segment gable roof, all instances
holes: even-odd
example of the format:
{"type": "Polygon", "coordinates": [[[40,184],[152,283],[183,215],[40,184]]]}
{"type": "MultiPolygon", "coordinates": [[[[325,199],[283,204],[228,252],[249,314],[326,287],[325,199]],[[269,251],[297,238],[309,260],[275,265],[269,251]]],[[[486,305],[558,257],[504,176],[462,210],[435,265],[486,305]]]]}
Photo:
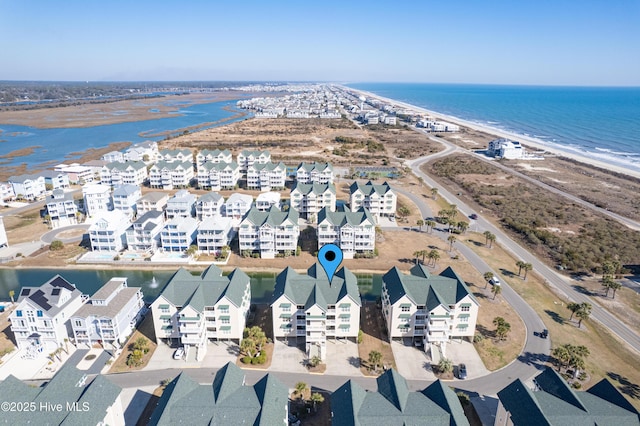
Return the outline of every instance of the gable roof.
{"type": "Polygon", "coordinates": [[[199,197],[197,201],[198,204],[211,203],[217,203],[221,201],[224,202],[224,201],[223,197],[219,194],[215,192],[207,192],[207,193],[199,197]]]}
{"type": "Polygon", "coordinates": [[[334,194],[336,194],[336,189],[333,183],[320,184],[320,183],[307,184],[296,181],[292,189],[291,188],[291,193],[297,191],[304,195],[307,195],[311,193],[318,194],[324,194],[327,190],[334,194]]]}
{"type": "Polygon", "coordinates": [[[177,170],[179,167],[185,170],[189,169],[193,169],[193,164],[187,161],[181,162],[177,161],[175,162],[159,161],[151,167],[151,170],[161,170],[165,169],[170,170],[177,170]]]}
{"type": "Polygon", "coordinates": [[[31,304],[38,307],[52,317],[56,315],[66,306],[71,303],[82,295],[81,291],[76,288],[74,284],[72,284],[57,273],[54,277],[38,287],[22,287],[18,301],[19,304],[26,300],[31,304]],[[61,296],[66,296],[66,291],[71,293],[69,299],[63,304],[58,306],[61,296]]]}
{"type": "Polygon", "coordinates": [[[352,226],[359,226],[368,224],[375,227],[375,221],[369,210],[364,208],[361,208],[355,211],[351,211],[346,208],[342,211],[332,212],[328,207],[323,207],[318,213],[318,224],[320,224],[326,220],[328,222],[332,225],[341,227],[348,224],[352,226]]]}
{"type": "Polygon", "coordinates": [[[198,170],[204,170],[209,171],[215,170],[221,172],[227,170],[234,170],[239,168],[238,164],[232,161],[228,163],[224,162],[216,163],[205,163],[199,166],[198,165],[198,170]]]}
{"type": "Polygon", "coordinates": [[[350,194],[353,194],[358,191],[362,192],[364,195],[369,196],[374,193],[381,195],[385,195],[389,192],[393,192],[390,185],[386,181],[382,184],[375,184],[371,181],[369,181],[365,184],[360,184],[362,183],[355,181],[350,186],[350,194]]]}
{"type": "Polygon", "coordinates": [[[310,172],[315,170],[319,172],[330,171],[334,170],[332,164],[327,162],[325,163],[320,163],[318,162],[310,163],[303,162],[298,165],[297,169],[299,170],[303,170],[307,172],[310,172]]]}
{"type": "Polygon", "coordinates": [[[286,173],[286,165],[282,162],[276,163],[268,162],[266,163],[253,163],[250,167],[249,165],[249,170],[253,170],[257,172],[263,171],[273,171],[278,170],[286,173]]]}
{"type": "Polygon", "coordinates": [[[277,226],[281,226],[284,222],[289,221],[295,226],[298,226],[299,213],[296,209],[291,208],[287,211],[282,211],[273,205],[266,211],[260,211],[255,206],[250,209],[244,219],[242,220],[241,225],[247,222],[259,227],[266,224],[274,227],[277,226]]]}
{"type": "Polygon", "coordinates": [[[141,191],[140,187],[136,185],[128,184],[123,184],[125,185],[120,185],[114,189],[112,196],[115,197],[121,196],[128,197],[128,196],[136,193],[141,191]]]}

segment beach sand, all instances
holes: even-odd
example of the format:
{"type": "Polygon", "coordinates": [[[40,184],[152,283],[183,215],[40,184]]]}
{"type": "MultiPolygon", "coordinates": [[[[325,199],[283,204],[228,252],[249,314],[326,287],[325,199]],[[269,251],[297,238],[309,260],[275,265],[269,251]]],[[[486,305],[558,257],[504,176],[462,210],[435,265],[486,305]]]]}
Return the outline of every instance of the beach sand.
{"type": "Polygon", "coordinates": [[[541,140],[533,137],[522,135],[469,121],[423,108],[410,104],[383,97],[370,92],[354,89],[350,87],[344,87],[345,90],[355,92],[367,97],[377,99],[393,105],[395,105],[424,114],[465,127],[490,134],[500,138],[505,138],[520,142],[526,147],[531,148],[558,156],[565,157],[597,167],[633,177],[640,178],[640,169],[634,169],[594,158],[586,152],[583,155],[579,153],[566,151],[558,148],[553,147],[541,140]]]}

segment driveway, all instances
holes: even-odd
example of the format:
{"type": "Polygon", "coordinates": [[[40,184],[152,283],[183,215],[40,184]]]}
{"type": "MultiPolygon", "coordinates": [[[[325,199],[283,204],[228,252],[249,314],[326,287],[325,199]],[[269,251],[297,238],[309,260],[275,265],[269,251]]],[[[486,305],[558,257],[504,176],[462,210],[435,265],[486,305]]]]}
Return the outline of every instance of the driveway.
{"type": "Polygon", "coordinates": [[[268,370],[271,371],[280,371],[296,373],[307,373],[307,370],[305,366],[306,360],[306,354],[304,350],[304,346],[296,346],[295,340],[289,340],[288,344],[275,338],[274,345],[274,350],[271,365],[268,370]]]}
{"type": "Polygon", "coordinates": [[[359,354],[357,344],[349,340],[338,340],[328,339],[327,344],[326,369],[325,374],[344,376],[361,376],[359,354]]]}
{"type": "Polygon", "coordinates": [[[405,339],[405,343],[395,340],[391,341],[391,346],[398,372],[407,380],[422,380],[435,381],[436,377],[431,370],[431,359],[428,353],[425,353],[421,348],[417,348],[411,344],[411,340],[405,339]]]}
{"type": "Polygon", "coordinates": [[[467,366],[467,374],[469,379],[480,377],[490,374],[490,371],[486,369],[480,357],[472,343],[465,341],[460,341],[456,340],[451,342],[446,346],[447,356],[454,363],[456,376],[457,378],[457,368],[458,364],[463,363],[467,366]]]}
{"type": "Polygon", "coordinates": [[[199,362],[195,361],[195,349],[191,349],[188,361],[184,359],[174,360],[173,355],[177,348],[172,348],[163,343],[159,343],[151,359],[147,365],[143,370],[158,370],[178,368],[221,368],[229,362],[235,363],[239,349],[238,345],[232,342],[209,342],[207,348],[207,352],[203,360],[199,362]]]}

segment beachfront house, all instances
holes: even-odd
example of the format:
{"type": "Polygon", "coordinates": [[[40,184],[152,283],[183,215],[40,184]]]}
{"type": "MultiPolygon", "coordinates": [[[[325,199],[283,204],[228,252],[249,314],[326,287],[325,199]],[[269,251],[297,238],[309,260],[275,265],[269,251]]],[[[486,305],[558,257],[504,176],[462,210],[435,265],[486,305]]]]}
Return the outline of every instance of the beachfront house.
{"type": "Polygon", "coordinates": [[[233,160],[231,152],[227,149],[223,150],[215,149],[216,150],[202,149],[197,153],[196,158],[196,163],[198,167],[205,163],[231,163],[233,160]]]}
{"type": "Polygon", "coordinates": [[[265,211],[269,210],[273,206],[280,207],[280,203],[281,195],[279,192],[263,192],[256,197],[255,206],[259,211],[265,211]]]}
{"type": "Polygon", "coordinates": [[[231,219],[227,217],[217,216],[207,217],[198,224],[196,240],[199,252],[211,255],[211,254],[220,255],[222,250],[225,246],[229,247],[232,239],[235,234],[231,223],[231,219]]]}
{"type": "Polygon", "coordinates": [[[96,219],[91,225],[88,230],[92,251],[97,252],[103,252],[115,255],[126,248],[126,231],[130,225],[129,217],[121,210],[114,210],[112,211],[103,211],[96,215],[96,219]]]}
{"type": "Polygon", "coordinates": [[[68,319],[81,307],[84,302],[81,292],[72,284],[59,275],[56,275],[38,287],[25,286],[21,288],[17,302],[17,307],[10,313],[11,330],[15,338],[18,349],[23,350],[27,358],[45,357],[57,349],[65,346],[65,340],[72,334],[68,319]]]}
{"type": "Polygon", "coordinates": [[[494,426],[508,426],[524,424],[547,425],[565,424],[588,425],[636,425],[640,423],[638,411],[607,378],[602,379],[585,391],[577,391],[557,372],[552,367],[547,367],[532,379],[532,386],[527,384],[520,379],[516,379],[510,384],[498,392],[498,407],[495,416],[494,426]]]}
{"type": "Polygon", "coordinates": [[[252,165],[248,166],[247,173],[247,189],[258,189],[262,191],[280,190],[285,188],[286,172],[286,168],[285,164],[281,162],[277,164],[269,162],[263,164],[255,162],[252,165]]]}
{"type": "Polygon", "coordinates": [[[208,189],[216,191],[224,189],[233,189],[238,183],[240,176],[240,169],[237,163],[233,162],[228,163],[222,162],[216,163],[212,162],[208,162],[198,166],[197,179],[199,189],[208,189]]]}
{"type": "Polygon", "coordinates": [[[197,220],[192,217],[175,217],[166,223],[160,235],[162,250],[166,252],[185,252],[194,242],[197,230],[197,220]]]}
{"type": "Polygon", "coordinates": [[[308,268],[306,275],[298,274],[289,266],[277,276],[271,303],[273,330],[275,339],[290,340],[305,345],[308,359],[318,355],[322,360],[326,359],[326,346],[327,338],[340,339],[357,339],[359,328],[361,302],[356,276],[344,267],[336,272],[331,283],[321,265],[317,263],[308,268]]]}
{"type": "Polygon", "coordinates": [[[187,188],[194,177],[194,172],[192,162],[182,162],[176,161],[174,162],[160,161],[150,167],[149,174],[150,188],[157,188],[167,190],[172,190],[175,188],[187,188]]]}
{"type": "Polygon", "coordinates": [[[375,227],[375,220],[368,210],[364,209],[360,209],[356,211],[351,211],[345,208],[343,211],[332,211],[325,207],[319,212],[317,217],[318,223],[317,231],[318,239],[318,248],[330,243],[335,244],[340,247],[343,252],[344,258],[349,259],[360,256],[374,256],[376,236],[375,227]]]}
{"type": "Polygon", "coordinates": [[[185,218],[194,216],[195,212],[195,205],[198,197],[186,190],[179,190],[175,195],[168,200],[165,211],[166,217],[168,219],[172,219],[175,217],[181,217],[185,218]]]}
{"type": "Polygon", "coordinates": [[[336,189],[333,183],[321,184],[305,184],[296,182],[292,188],[290,202],[291,208],[298,210],[301,216],[308,219],[314,218],[321,209],[327,207],[330,211],[335,211],[336,203],[336,189]]]}
{"type": "Polygon", "coordinates": [[[241,173],[246,174],[248,167],[256,163],[261,164],[265,164],[271,161],[271,155],[269,151],[249,150],[242,150],[237,156],[237,164],[239,165],[241,173]]]}
{"type": "Polygon", "coordinates": [[[101,169],[100,176],[100,180],[102,184],[114,187],[127,184],[129,185],[142,186],[148,177],[147,167],[144,162],[113,162],[106,165],[101,169]]]}
{"type": "Polygon", "coordinates": [[[425,351],[431,349],[431,354],[439,352],[435,346],[439,346],[441,355],[446,357],[447,342],[454,339],[472,338],[475,333],[479,304],[465,283],[450,266],[438,275],[432,275],[424,265],[418,264],[411,268],[410,275],[403,274],[396,266],[383,276],[381,298],[383,315],[390,339],[412,339],[416,345],[424,346],[425,351]]]}
{"type": "Polygon", "coordinates": [[[126,232],[126,240],[128,250],[140,253],[148,253],[155,252],[160,245],[160,234],[165,224],[163,211],[151,210],[142,215],[138,215],[137,219],[133,222],[126,232]]]}
{"type": "Polygon", "coordinates": [[[331,403],[332,419],[348,419],[348,424],[359,425],[434,425],[469,426],[469,422],[458,397],[453,389],[444,382],[437,380],[421,391],[410,391],[407,381],[394,369],[388,369],[383,374],[376,378],[377,391],[366,390],[353,380],[349,380],[331,394],[331,403]]]}
{"type": "Polygon", "coordinates": [[[148,165],[154,163],[158,161],[159,153],[157,142],[153,141],[145,141],[131,146],[124,151],[124,161],[139,161],[143,162],[148,165]]]}
{"type": "Polygon", "coordinates": [[[252,253],[259,252],[261,258],[273,259],[278,255],[292,255],[296,253],[300,231],[298,223],[298,212],[292,208],[284,212],[273,205],[268,211],[262,211],[252,208],[243,219],[239,227],[239,251],[244,256],[248,256],[252,253]]]}
{"type": "Polygon", "coordinates": [[[200,384],[185,373],[181,373],[167,385],[150,419],[149,424],[160,426],[172,426],[176,424],[176,419],[182,419],[192,424],[214,425],[219,424],[254,425],[289,425],[289,389],[271,374],[267,374],[251,386],[245,383],[245,372],[234,364],[230,362],[216,372],[211,384],[200,384]]]}
{"type": "Polygon", "coordinates": [[[0,393],[9,406],[34,407],[33,411],[25,409],[12,411],[2,411],[2,422],[9,425],[124,425],[125,421],[123,405],[121,399],[122,389],[101,374],[91,378],[86,370],[80,370],[70,363],[65,363],[50,380],[40,386],[35,386],[31,383],[22,382],[12,375],[0,382],[0,393]]]}
{"type": "Polygon", "coordinates": [[[193,164],[194,160],[193,153],[190,149],[166,149],[160,150],[158,154],[158,158],[159,162],[161,161],[171,163],[175,162],[179,163],[183,163],[187,162],[193,164]]]}
{"type": "Polygon", "coordinates": [[[43,197],[46,191],[45,180],[43,176],[39,175],[34,175],[24,174],[22,175],[9,177],[8,181],[12,186],[17,199],[31,200],[35,200],[41,197],[43,197]]]}
{"type": "Polygon", "coordinates": [[[239,343],[242,338],[251,299],[250,277],[236,267],[229,275],[224,275],[218,267],[211,265],[200,276],[195,276],[185,269],[181,268],[173,275],[160,294],[151,305],[155,334],[158,340],[170,345],[179,345],[185,348],[187,359],[202,360],[207,352],[208,341],[232,340],[239,343]]]}
{"type": "Polygon", "coordinates": [[[309,184],[315,183],[322,184],[333,183],[334,176],[333,173],[333,166],[329,163],[307,163],[303,162],[298,165],[296,172],[296,181],[300,183],[309,184]]]}
{"type": "Polygon", "coordinates": [[[498,158],[511,159],[522,159],[525,155],[525,151],[520,142],[507,139],[496,139],[489,142],[487,150],[487,154],[494,157],[498,158]]]}
{"type": "Polygon", "coordinates": [[[253,197],[247,194],[234,193],[228,198],[224,204],[223,211],[223,216],[238,219],[242,218],[251,208],[253,203],[253,197]]]}
{"type": "Polygon", "coordinates": [[[397,196],[387,181],[380,185],[369,181],[365,185],[358,182],[352,183],[350,187],[350,206],[353,211],[363,208],[367,209],[377,220],[382,216],[393,217],[395,216],[397,204],[397,196]]]}
{"type": "Polygon", "coordinates": [[[66,226],[74,225],[78,223],[78,208],[76,204],[72,193],[66,193],[61,189],[52,190],[52,195],[48,196],[46,202],[46,210],[49,222],[53,229],[66,226]]]}
{"type": "Polygon", "coordinates": [[[167,203],[169,198],[169,194],[162,192],[148,192],[138,199],[136,203],[136,208],[138,217],[148,212],[153,211],[157,211],[164,212],[167,203]]]}
{"type": "Polygon", "coordinates": [[[110,347],[116,349],[121,348],[142,318],[144,303],[141,287],[128,287],[127,278],[119,277],[113,277],[105,284],[79,309],[70,318],[74,341],[76,345],[85,345],[90,348],[97,342],[104,347],[110,347]]]}
{"type": "Polygon", "coordinates": [[[96,184],[85,184],[82,189],[84,204],[84,211],[87,217],[95,217],[99,214],[113,210],[113,203],[111,195],[111,189],[108,185],[96,184]]]}
{"type": "Polygon", "coordinates": [[[69,177],[64,173],[51,170],[45,170],[39,173],[44,179],[45,187],[47,191],[51,190],[60,189],[66,189],[70,187],[69,177]]]}
{"type": "Polygon", "coordinates": [[[124,212],[130,220],[134,218],[137,212],[136,208],[137,202],[141,197],[141,188],[136,185],[125,184],[115,188],[112,194],[113,206],[114,210],[120,210],[124,212]]]}
{"type": "Polygon", "coordinates": [[[199,220],[203,220],[207,218],[216,216],[221,215],[224,202],[224,198],[219,194],[215,192],[209,192],[199,197],[196,203],[196,215],[199,220]]]}

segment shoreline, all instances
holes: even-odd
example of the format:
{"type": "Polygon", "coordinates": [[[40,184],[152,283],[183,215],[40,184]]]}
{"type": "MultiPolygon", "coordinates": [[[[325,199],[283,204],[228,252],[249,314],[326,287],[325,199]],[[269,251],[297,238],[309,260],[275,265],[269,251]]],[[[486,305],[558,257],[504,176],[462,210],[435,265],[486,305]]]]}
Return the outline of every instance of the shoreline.
{"type": "Polygon", "coordinates": [[[346,86],[340,86],[346,90],[355,92],[364,96],[380,100],[390,104],[394,104],[419,113],[424,113],[439,119],[464,127],[489,134],[501,138],[505,138],[521,142],[524,146],[555,155],[555,156],[568,158],[578,162],[590,165],[614,172],[640,179],[640,167],[633,168],[629,165],[606,161],[594,158],[592,153],[584,152],[585,153],[573,152],[569,147],[561,148],[555,147],[540,139],[504,130],[441,113],[414,105],[375,94],[375,93],[353,88],[346,86]]]}

